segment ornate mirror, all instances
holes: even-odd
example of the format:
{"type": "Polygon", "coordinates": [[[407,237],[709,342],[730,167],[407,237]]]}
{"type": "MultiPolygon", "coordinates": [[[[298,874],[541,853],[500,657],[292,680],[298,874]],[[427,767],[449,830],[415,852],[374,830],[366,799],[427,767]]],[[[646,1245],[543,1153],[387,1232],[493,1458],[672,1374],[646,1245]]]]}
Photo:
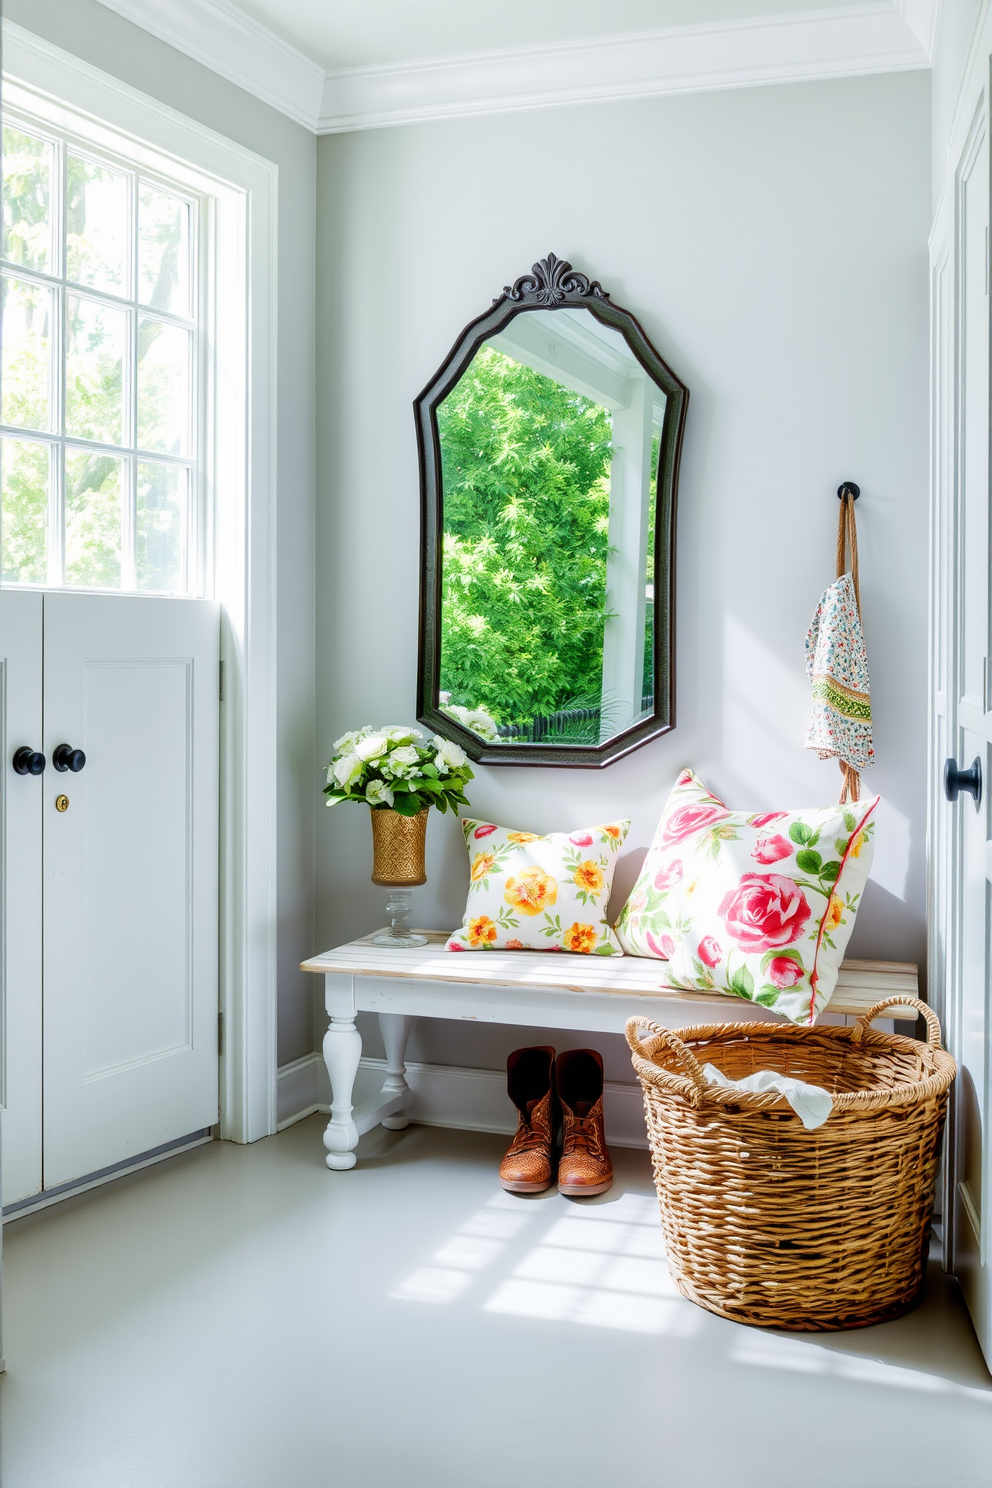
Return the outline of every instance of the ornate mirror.
{"type": "Polygon", "coordinates": [[[680,449],[688,391],[651,345],[634,316],[613,304],[602,287],[551,254],[504,291],[460,336],[447,360],[415,403],[421,469],[423,511],[419,722],[461,744],[474,760],[488,763],[602,766],[674,727],[673,664],[674,513],[680,449]]]}

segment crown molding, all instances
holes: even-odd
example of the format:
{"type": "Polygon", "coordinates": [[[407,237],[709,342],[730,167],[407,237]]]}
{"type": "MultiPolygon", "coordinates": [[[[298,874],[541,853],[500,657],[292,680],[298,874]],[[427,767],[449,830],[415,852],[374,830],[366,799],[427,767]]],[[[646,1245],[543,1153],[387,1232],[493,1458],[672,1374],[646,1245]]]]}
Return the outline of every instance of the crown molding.
{"type": "Polygon", "coordinates": [[[714,22],[604,38],[395,65],[325,71],[317,63],[244,14],[231,0],[100,0],[104,4],[320,135],[583,102],[629,99],[926,68],[930,66],[939,0],[873,0],[844,7],[724,23],[714,22]]]}
{"type": "Polygon", "coordinates": [[[101,0],[102,4],[311,130],[316,132],[325,84],[325,69],[240,10],[231,0],[101,0]]]}
{"type": "Polygon", "coordinates": [[[931,60],[896,5],[883,1],[831,10],[726,23],[709,23],[551,47],[535,47],[399,67],[344,70],[327,75],[318,133],[328,133],[580,102],[628,99],[929,67],[931,60]]]}
{"type": "Polygon", "coordinates": [[[926,53],[931,65],[934,59],[941,0],[896,0],[896,8],[905,22],[917,38],[926,53]]]}

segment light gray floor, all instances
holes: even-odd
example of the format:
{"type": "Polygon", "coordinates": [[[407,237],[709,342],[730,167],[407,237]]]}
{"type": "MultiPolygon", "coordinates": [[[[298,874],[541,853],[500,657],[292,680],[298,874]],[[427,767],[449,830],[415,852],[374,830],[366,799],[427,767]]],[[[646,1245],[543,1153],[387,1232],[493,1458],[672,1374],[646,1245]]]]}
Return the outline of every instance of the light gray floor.
{"type": "Polygon", "coordinates": [[[417,1127],[363,1138],[356,1170],[332,1174],[323,1166],[319,1116],[249,1148],[214,1144],[7,1226],[4,1243],[7,1375],[0,1385],[3,1488],[438,1488],[886,1488],[988,1488],[992,1478],[992,1387],[954,1283],[934,1269],[924,1304],[907,1318],[873,1330],[808,1337],[771,1334],[719,1320],[677,1297],[667,1276],[646,1155],[617,1151],[618,1183],[601,1201],[503,1195],[494,1176],[504,1139],[417,1127]]]}

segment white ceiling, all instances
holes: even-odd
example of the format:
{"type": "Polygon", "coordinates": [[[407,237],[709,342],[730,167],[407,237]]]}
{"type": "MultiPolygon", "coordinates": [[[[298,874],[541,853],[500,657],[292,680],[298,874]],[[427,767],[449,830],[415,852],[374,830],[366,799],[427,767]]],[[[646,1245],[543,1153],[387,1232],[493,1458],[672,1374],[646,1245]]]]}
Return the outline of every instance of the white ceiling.
{"type": "Polygon", "coordinates": [[[851,0],[236,0],[237,7],[328,70],[400,64],[533,46],[545,46],[690,25],[733,22],[758,16],[782,16],[806,11],[848,8],[851,0]]]}
{"type": "Polygon", "coordinates": [[[938,0],[759,0],[101,0],[106,5],[317,133],[334,133],[521,109],[927,68],[931,64],[938,0]]]}

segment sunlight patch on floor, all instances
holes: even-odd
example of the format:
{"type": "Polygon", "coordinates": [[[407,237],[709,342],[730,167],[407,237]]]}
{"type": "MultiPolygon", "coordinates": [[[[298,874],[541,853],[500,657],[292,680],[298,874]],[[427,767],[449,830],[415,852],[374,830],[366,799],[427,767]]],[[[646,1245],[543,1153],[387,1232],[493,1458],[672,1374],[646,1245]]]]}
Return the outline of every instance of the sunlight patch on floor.
{"type": "Polygon", "coordinates": [[[429,1264],[416,1269],[391,1294],[394,1299],[438,1303],[452,1302],[465,1293],[480,1272],[496,1262],[510,1241],[516,1238],[536,1217],[528,1205],[501,1191],[467,1219],[449,1239],[432,1254],[429,1264]]]}
{"type": "Polygon", "coordinates": [[[509,1247],[547,1217],[545,1208],[501,1192],[475,1213],[391,1294],[396,1299],[444,1304],[464,1297],[496,1265],[511,1263],[511,1271],[479,1304],[483,1311],[653,1334],[686,1337],[698,1331],[702,1321],[697,1309],[680,1297],[667,1272],[656,1199],[627,1193],[612,1203],[569,1206],[569,1213],[562,1215],[559,1208],[538,1239],[514,1258],[509,1247]]]}
{"type": "Polygon", "coordinates": [[[698,1311],[679,1296],[666,1267],[656,1199],[626,1193],[613,1204],[572,1208],[568,1215],[555,1220],[540,1241],[521,1258],[511,1274],[482,1305],[486,1311],[686,1338],[697,1331],[701,1321],[698,1311]]]}
{"type": "Polygon", "coordinates": [[[959,1385],[945,1377],[878,1359],[838,1351],[804,1339],[783,1337],[749,1330],[731,1349],[730,1357],[733,1362],[744,1365],[774,1368],[809,1374],[823,1374],[872,1385],[880,1385],[929,1393],[951,1392],[980,1399],[992,1406],[992,1392],[959,1385]]]}

